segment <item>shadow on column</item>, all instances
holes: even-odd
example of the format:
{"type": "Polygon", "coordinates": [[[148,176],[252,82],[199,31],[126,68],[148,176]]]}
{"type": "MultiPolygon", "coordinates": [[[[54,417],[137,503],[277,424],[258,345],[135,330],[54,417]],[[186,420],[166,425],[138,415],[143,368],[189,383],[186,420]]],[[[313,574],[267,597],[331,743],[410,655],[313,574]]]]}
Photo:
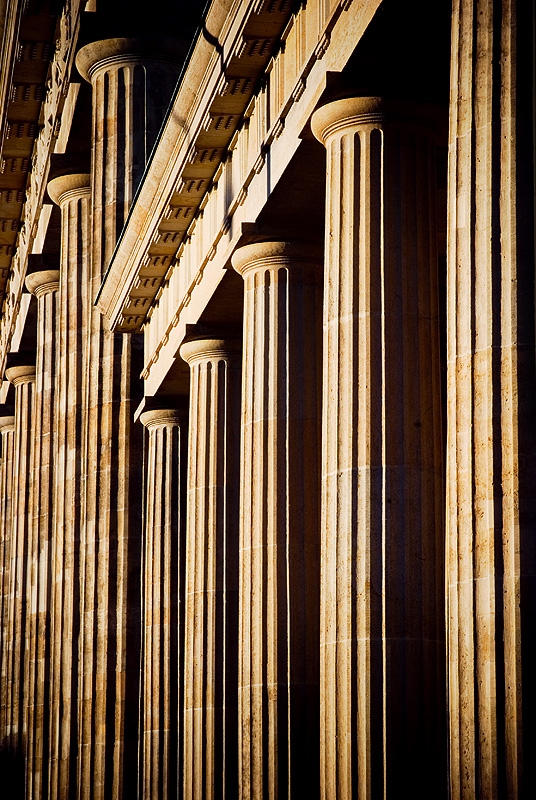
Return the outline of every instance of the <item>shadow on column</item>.
{"type": "Polygon", "coordinates": [[[24,755],[11,746],[4,740],[0,746],[0,772],[2,787],[2,796],[11,798],[9,800],[24,800],[25,796],[25,762],[24,755]]]}

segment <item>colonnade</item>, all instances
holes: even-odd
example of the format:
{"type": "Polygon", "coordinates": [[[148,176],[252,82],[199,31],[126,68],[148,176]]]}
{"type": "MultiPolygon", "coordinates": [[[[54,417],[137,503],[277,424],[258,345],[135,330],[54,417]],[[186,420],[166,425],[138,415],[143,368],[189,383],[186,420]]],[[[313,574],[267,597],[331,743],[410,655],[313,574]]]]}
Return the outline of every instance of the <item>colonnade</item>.
{"type": "Polygon", "coordinates": [[[327,150],[325,250],[308,241],[259,241],[236,248],[231,265],[244,279],[243,337],[226,324],[191,327],[179,350],[190,371],[189,398],[156,397],[134,422],[139,392],[136,340],[112,332],[93,304],[157,127],[158,109],[140,121],[134,95],[161,105],[155,86],[171,88],[176,73],[165,52],[138,40],[108,40],[83,47],[77,65],[93,86],[92,170],[52,179],[48,194],[61,208],[62,240],[59,270],[29,274],[26,285],[38,298],[38,352],[35,366],[26,361],[5,371],[15,390],[15,414],[0,417],[1,736],[11,749],[25,754],[27,798],[224,798],[388,798],[409,785],[414,796],[466,798],[528,797],[535,780],[526,766],[532,693],[522,682],[535,650],[527,637],[534,603],[534,302],[520,303],[533,285],[528,238],[513,239],[525,184],[515,178],[516,107],[504,75],[515,56],[505,31],[515,36],[515,19],[502,8],[501,75],[489,37],[500,16],[490,0],[474,25],[472,3],[455,3],[452,88],[447,332],[448,390],[447,443],[443,443],[436,211],[435,146],[441,120],[433,108],[383,97],[351,97],[327,103],[314,112],[310,127],[327,150]],[[507,135],[498,147],[490,109],[498,80],[507,135]],[[467,105],[475,73],[474,103],[467,105]]]}

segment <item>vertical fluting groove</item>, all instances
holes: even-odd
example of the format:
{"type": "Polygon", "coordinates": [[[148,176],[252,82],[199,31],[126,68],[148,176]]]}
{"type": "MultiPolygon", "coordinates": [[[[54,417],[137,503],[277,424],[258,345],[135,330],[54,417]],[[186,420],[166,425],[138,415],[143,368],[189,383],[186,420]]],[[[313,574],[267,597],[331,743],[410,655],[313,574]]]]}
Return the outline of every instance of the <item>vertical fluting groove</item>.
{"type": "Polygon", "coordinates": [[[145,163],[147,139],[155,133],[145,126],[145,104],[136,102],[140,92],[152,102],[153,88],[157,104],[167,91],[168,99],[175,81],[176,67],[157,64],[138,69],[142,40],[135,42],[132,54],[114,51],[124,40],[109,40],[109,54],[102,42],[86,45],[76,57],[88,67],[86,74],[93,87],[91,263],[87,303],[87,339],[85,349],[84,445],[86,449],[85,496],[82,523],[83,596],[82,613],[84,631],[80,649],[83,690],[80,706],[80,751],[77,796],[80,800],[118,799],[136,794],[137,772],[130,767],[137,759],[140,698],[141,609],[140,580],[142,525],[138,500],[142,489],[141,426],[134,426],[132,413],[141,398],[139,346],[132,337],[112,333],[94,303],[145,163]]]}
{"type": "Polygon", "coordinates": [[[10,620],[12,616],[13,595],[11,583],[11,563],[13,547],[13,512],[12,503],[13,481],[14,433],[14,417],[3,417],[0,421],[0,430],[2,438],[1,483],[0,490],[1,494],[0,521],[2,584],[1,602],[2,638],[0,654],[0,747],[4,748],[9,745],[7,738],[8,693],[8,665],[12,654],[13,644],[10,634],[10,620]]]}
{"type": "Polygon", "coordinates": [[[277,798],[318,795],[319,663],[319,529],[318,502],[320,345],[321,261],[311,245],[274,242],[243,247],[233,255],[233,264],[245,279],[244,330],[244,370],[242,386],[242,444],[240,514],[240,581],[239,731],[240,797],[245,798],[277,798]]]}
{"type": "Polygon", "coordinates": [[[15,384],[15,425],[13,459],[12,546],[10,573],[10,596],[12,611],[9,623],[9,637],[13,645],[8,665],[7,686],[7,738],[12,753],[19,758],[24,757],[26,742],[23,732],[24,702],[24,645],[26,638],[28,606],[27,600],[28,588],[28,578],[27,574],[31,508],[32,472],[32,432],[35,367],[14,367],[6,371],[6,377],[15,384]]]}
{"type": "Polygon", "coordinates": [[[536,436],[533,400],[535,385],[534,340],[534,286],[534,241],[531,233],[534,217],[534,149],[531,134],[534,111],[534,15],[530,5],[498,0],[457,0],[453,7],[449,163],[448,289],[447,310],[448,418],[447,573],[449,644],[450,789],[453,800],[473,798],[530,797],[536,789],[532,769],[526,767],[527,754],[534,752],[535,736],[525,715],[532,719],[536,693],[525,677],[533,672],[536,658],[532,628],[536,580],[533,507],[536,495],[536,436]]]}
{"type": "Polygon", "coordinates": [[[143,596],[145,600],[143,615],[144,645],[143,677],[144,715],[141,737],[142,747],[140,758],[143,763],[143,800],[176,800],[178,796],[177,769],[179,719],[178,686],[182,681],[182,664],[178,633],[181,602],[180,598],[184,591],[180,577],[180,563],[184,558],[183,548],[186,504],[185,487],[187,431],[187,415],[186,411],[164,410],[143,412],[141,420],[148,430],[143,596]]]}
{"type": "Polygon", "coordinates": [[[324,316],[324,352],[322,450],[321,633],[321,799],[393,797],[410,770],[413,794],[420,798],[445,795],[443,696],[444,630],[441,597],[435,587],[443,578],[441,399],[439,388],[439,330],[435,242],[434,183],[430,178],[434,157],[434,134],[425,110],[408,103],[407,108],[375,98],[358,98],[334,102],[316,112],[312,129],[328,150],[324,316]]]}
{"type": "Polygon", "coordinates": [[[214,800],[238,797],[237,728],[238,583],[239,461],[241,374],[240,342],[203,337],[189,339],[181,346],[181,356],[191,365],[188,475],[187,481],[188,509],[186,536],[185,612],[184,741],[183,760],[185,800],[214,800]]]}
{"type": "Polygon", "coordinates": [[[25,691],[27,743],[26,754],[26,792],[28,798],[48,798],[49,721],[51,578],[51,560],[53,529],[53,461],[54,407],[56,387],[57,295],[59,274],[56,270],[30,274],[27,279],[28,287],[37,295],[37,350],[33,424],[31,509],[29,522],[30,544],[28,553],[29,603],[25,674],[27,686],[25,691]]]}

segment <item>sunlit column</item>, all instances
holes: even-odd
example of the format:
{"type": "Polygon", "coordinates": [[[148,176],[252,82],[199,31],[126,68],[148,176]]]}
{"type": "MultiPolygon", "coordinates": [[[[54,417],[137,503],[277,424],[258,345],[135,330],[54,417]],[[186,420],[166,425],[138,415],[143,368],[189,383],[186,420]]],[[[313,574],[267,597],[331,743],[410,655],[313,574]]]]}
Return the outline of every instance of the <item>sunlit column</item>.
{"type": "Polygon", "coordinates": [[[180,355],[190,365],[190,410],[188,476],[187,480],[188,508],[185,555],[184,735],[183,752],[184,800],[212,800],[237,797],[238,778],[237,748],[238,632],[238,557],[241,364],[241,342],[202,336],[192,336],[181,345],[180,355]]]}
{"type": "Polygon", "coordinates": [[[188,416],[187,409],[161,409],[144,411],[139,418],[147,431],[145,513],[142,589],[143,664],[142,679],[143,721],[140,736],[140,763],[143,783],[138,796],[144,800],[176,800],[181,779],[180,757],[183,724],[184,666],[184,585],[188,416]]]}
{"type": "Polygon", "coordinates": [[[88,286],[88,337],[84,372],[86,381],[85,446],[85,499],[83,515],[83,638],[81,654],[83,681],[80,727],[79,800],[132,797],[136,793],[137,771],[131,768],[137,760],[140,680],[141,612],[140,582],[142,526],[142,427],[134,424],[133,413],[141,398],[142,343],[139,338],[113,333],[94,304],[171,95],[177,76],[176,53],[155,40],[116,38],[89,43],[79,51],[76,61],[79,71],[92,84],[91,262],[88,286]]]}
{"type": "Polygon", "coordinates": [[[37,325],[36,372],[32,432],[33,439],[31,468],[33,478],[30,504],[28,565],[29,601],[25,655],[25,701],[27,705],[26,794],[28,800],[41,797],[48,780],[49,733],[48,729],[50,656],[51,588],[52,579],[51,562],[53,535],[54,404],[57,378],[56,365],[57,335],[57,308],[59,281],[59,270],[45,270],[26,275],[26,287],[37,297],[37,325]]]}
{"type": "Polygon", "coordinates": [[[450,774],[451,800],[522,798],[536,796],[536,773],[534,768],[536,691],[533,678],[536,668],[536,639],[534,629],[536,602],[536,398],[534,285],[535,241],[534,65],[535,61],[534,4],[491,0],[453,2],[448,222],[447,351],[448,368],[447,547],[450,774]]]}
{"type": "Polygon", "coordinates": [[[48,194],[61,208],[61,244],[58,303],[57,362],[57,383],[55,403],[56,425],[54,435],[54,542],[52,556],[52,596],[50,694],[50,755],[49,800],[59,800],[68,797],[76,777],[78,707],[82,677],[79,659],[80,604],[81,594],[80,534],[82,502],[85,485],[82,478],[85,461],[83,434],[84,347],[87,334],[87,310],[88,306],[90,195],[89,174],[77,173],[54,178],[48,185],[48,194]]]}
{"type": "Polygon", "coordinates": [[[443,797],[446,791],[444,713],[445,702],[444,649],[443,502],[438,290],[435,227],[435,119],[425,107],[373,97],[356,97],[330,103],[314,112],[311,129],[327,149],[327,172],[322,425],[321,664],[321,794],[325,800],[395,798],[406,784],[415,798],[443,797]]]}
{"type": "Polygon", "coordinates": [[[0,673],[0,743],[4,742],[7,731],[7,699],[8,663],[12,657],[13,643],[10,637],[10,619],[13,613],[11,598],[10,576],[11,568],[12,540],[12,499],[14,434],[15,420],[14,416],[1,416],[0,421],[1,449],[0,476],[0,549],[1,588],[0,600],[1,604],[1,614],[0,673]]]}
{"type": "Polygon", "coordinates": [[[233,265],[244,277],[244,320],[240,518],[239,783],[242,798],[297,798],[318,796],[319,686],[319,452],[322,277],[322,259],[315,247],[306,243],[268,242],[241,247],[233,256],[233,265]]]}
{"type": "Polygon", "coordinates": [[[9,638],[12,643],[12,652],[7,669],[7,708],[6,731],[12,752],[20,756],[24,755],[26,743],[24,733],[24,654],[29,627],[27,620],[29,609],[28,597],[29,585],[27,572],[32,513],[31,496],[32,479],[33,409],[36,369],[32,364],[8,368],[5,373],[6,378],[15,386],[15,421],[13,463],[12,508],[12,538],[10,576],[10,603],[12,611],[9,621],[9,638]]]}

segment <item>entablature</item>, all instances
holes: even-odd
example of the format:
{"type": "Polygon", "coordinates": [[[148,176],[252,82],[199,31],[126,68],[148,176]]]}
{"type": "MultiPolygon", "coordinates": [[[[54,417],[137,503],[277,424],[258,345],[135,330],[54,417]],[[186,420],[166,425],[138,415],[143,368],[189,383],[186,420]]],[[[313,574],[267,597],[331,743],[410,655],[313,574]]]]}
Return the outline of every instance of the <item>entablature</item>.
{"type": "MultiPolygon", "coordinates": [[[[185,250],[196,233],[195,247],[200,256],[196,274],[215,253],[221,238],[229,233],[233,213],[242,205],[251,183],[262,170],[272,143],[280,136],[290,112],[308,87],[309,104],[300,119],[304,128],[326,84],[328,70],[341,71],[379,5],[379,0],[311,0],[294,10],[283,0],[262,0],[254,4],[213,4],[204,27],[212,35],[199,38],[156,150],[133,205],[96,303],[117,332],[134,332],[142,330],[170,279],[185,257],[185,250]],[[338,46],[329,48],[333,34],[338,46]]],[[[180,282],[186,289],[190,281],[184,274],[180,282]]],[[[292,157],[295,147],[288,150],[288,161],[292,157]]]]}

